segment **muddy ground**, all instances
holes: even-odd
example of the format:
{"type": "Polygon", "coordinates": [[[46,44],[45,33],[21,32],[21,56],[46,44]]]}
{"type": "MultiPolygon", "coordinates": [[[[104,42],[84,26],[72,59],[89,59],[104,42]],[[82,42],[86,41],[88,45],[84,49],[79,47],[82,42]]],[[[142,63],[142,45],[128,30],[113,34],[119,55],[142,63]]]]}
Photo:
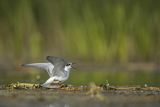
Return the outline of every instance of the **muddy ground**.
{"type": "Polygon", "coordinates": [[[139,106],[152,107],[160,107],[160,87],[153,87],[145,85],[143,86],[111,86],[108,84],[103,84],[97,85],[93,83],[90,84],[85,86],[76,86],[68,85],[64,84],[57,88],[54,87],[46,88],[41,87],[39,84],[21,83],[12,83],[14,84],[2,85],[1,84],[0,91],[0,106],[3,107],[34,107],[107,107],[105,106],[113,107],[117,107],[115,106],[122,107],[135,107],[139,106]]]}

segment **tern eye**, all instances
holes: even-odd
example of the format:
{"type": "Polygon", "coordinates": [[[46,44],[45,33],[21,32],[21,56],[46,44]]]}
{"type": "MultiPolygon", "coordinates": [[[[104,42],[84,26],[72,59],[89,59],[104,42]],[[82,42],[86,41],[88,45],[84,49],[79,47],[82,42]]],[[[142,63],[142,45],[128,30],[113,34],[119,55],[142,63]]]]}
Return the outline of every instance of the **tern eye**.
{"type": "Polygon", "coordinates": [[[70,66],[72,64],[66,64],[66,66],[70,66]]]}

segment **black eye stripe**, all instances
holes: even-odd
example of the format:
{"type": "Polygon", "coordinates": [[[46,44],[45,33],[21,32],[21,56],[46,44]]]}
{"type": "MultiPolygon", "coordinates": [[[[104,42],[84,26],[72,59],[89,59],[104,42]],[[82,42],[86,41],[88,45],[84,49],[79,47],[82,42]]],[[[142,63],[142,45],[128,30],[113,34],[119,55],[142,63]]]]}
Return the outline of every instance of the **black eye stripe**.
{"type": "Polygon", "coordinates": [[[70,64],[66,64],[66,66],[72,65],[70,64]]]}

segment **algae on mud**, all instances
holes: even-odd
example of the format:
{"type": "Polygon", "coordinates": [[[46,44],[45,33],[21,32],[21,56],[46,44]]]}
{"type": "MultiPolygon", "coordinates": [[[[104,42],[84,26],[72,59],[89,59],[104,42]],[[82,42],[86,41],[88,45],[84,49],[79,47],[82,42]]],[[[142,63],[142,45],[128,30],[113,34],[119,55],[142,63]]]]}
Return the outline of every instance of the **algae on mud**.
{"type": "MultiPolygon", "coordinates": [[[[57,90],[72,91],[78,91],[76,92],[80,91],[83,92],[84,90],[84,92],[88,91],[90,93],[96,93],[96,91],[101,91],[103,92],[108,91],[106,92],[110,91],[114,92],[118,91],[122,91],[131,92],[131,94],[133,90],[135,92],[139,92],[143,93],[144,91],[153,92],[155,91],[156,93],[154,94],[160,94],[160,87],[154,87],[145,85],[143,86],[109,86],[108,84],[104,83],[105,84],[96,85],[95,83],[91,83],[88,85],[82,86],[84,85],[78,86],[76,86],[64,84],[58,84],[61,85],[57,88],[53,87],[54,85],[53,83],[50,87],[46,88],[43,87],[39,84],[26,83],[22,83],[16,82],[18,83],[13,83],[3,87],[3,89],[53,89],[57,90]]],[[[55,85],[57,85],[56,83],[55,85]]]]}

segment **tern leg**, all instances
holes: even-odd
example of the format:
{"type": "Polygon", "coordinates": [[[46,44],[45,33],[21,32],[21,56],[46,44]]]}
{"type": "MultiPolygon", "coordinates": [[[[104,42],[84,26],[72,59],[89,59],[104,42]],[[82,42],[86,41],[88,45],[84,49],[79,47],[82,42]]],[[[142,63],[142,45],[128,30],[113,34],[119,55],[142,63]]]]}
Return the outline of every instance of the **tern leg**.
{"type": "Polygon", "coordinates": [[[47,87],[53,82],[55,78],[54,77],[50,77],[46,82],[42,84],[43,87],[47,87]]]}

